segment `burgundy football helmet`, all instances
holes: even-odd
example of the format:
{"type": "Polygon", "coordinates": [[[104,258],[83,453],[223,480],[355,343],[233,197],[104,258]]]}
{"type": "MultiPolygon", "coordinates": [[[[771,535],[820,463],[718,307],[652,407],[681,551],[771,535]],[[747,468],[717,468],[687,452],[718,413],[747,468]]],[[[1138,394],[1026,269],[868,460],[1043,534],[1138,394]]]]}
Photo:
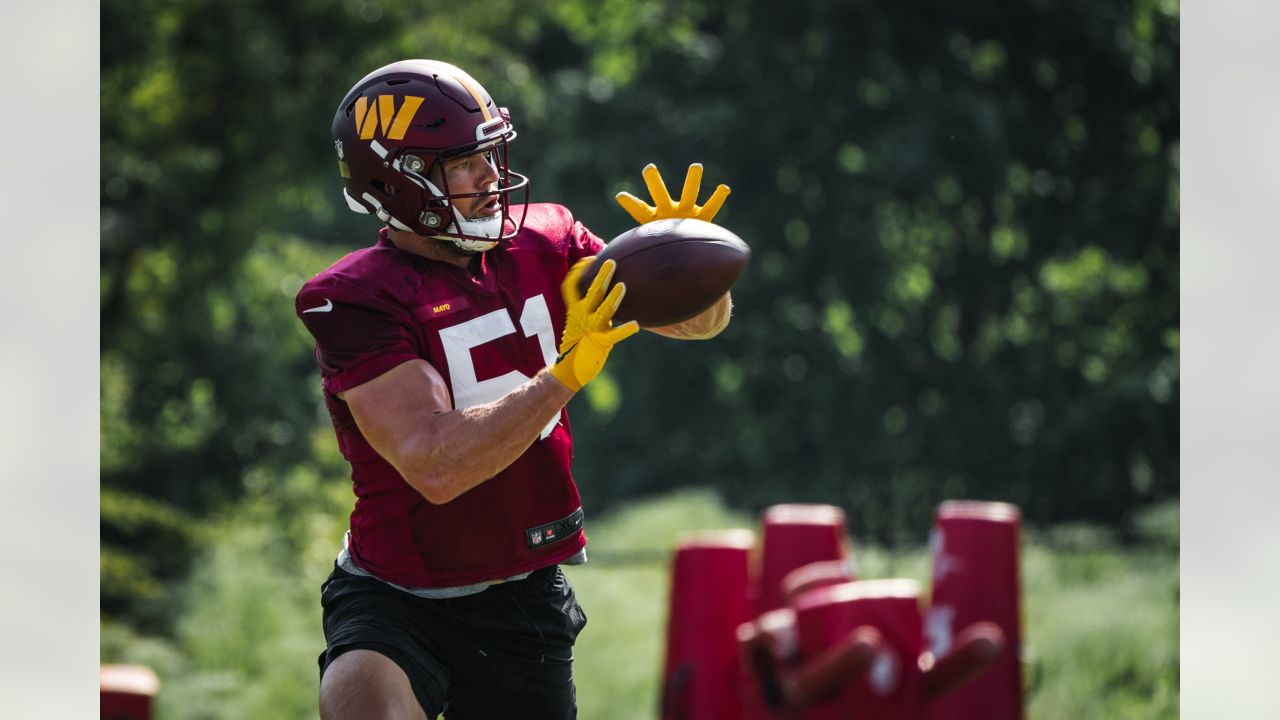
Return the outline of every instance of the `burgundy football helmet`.
{"type": "Polygon", "coordinates": [[[529,179],[508,169],[508,143],[517,136],[506,108],[497,108],[487,91],[466,72],[445,62],[416,59],[393,63],[368,74],[349,91],[338,108],[332,127],[347,204],[355,213],[374,214],[392,227],[452,242],[464,250],[482,252],[515,235],[523,224],[523,211],[517,223],[511,216],[510,193],[523,189],[522,207],[527,204],[529,179]],[[492,191],[451,193],[443,170],[438,184],[429,180],[432,168],[450,158],[481,152],[499,178],[492,191]],[[495,195],[501,211],[489,217],[467,218],[455,207],[454,200],[495,195]]]}

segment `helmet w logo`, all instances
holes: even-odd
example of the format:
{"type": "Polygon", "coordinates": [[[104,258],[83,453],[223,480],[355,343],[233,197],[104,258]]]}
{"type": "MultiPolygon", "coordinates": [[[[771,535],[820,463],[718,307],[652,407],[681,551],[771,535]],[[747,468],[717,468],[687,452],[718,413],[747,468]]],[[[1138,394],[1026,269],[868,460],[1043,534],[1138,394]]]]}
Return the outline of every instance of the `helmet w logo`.
{"type": "Polygon", "coordinates": [[[358,98],[355,105],[355,120],[360,139],[365,140],[373,139],[379,130],[388,140],[402,140],[414,116],[425,99],[421,97],[406,96],[399,110],[395,110],[395,97],[391,95],[378,95],[376,104],[369,103],[368,98],[363,96],[358,98]]]}

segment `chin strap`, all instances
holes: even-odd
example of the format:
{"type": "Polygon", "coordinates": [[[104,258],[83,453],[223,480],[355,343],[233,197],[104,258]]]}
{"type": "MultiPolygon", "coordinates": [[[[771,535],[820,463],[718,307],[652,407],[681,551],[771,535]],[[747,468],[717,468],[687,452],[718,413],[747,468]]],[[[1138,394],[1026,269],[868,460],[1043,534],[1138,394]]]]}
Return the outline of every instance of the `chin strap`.
{"type": "Polygon", "coordinates": [[[447,200],[441,199],[446,195],[429,180],[418,174],[415,179],[424,184],[429,192],[443,203],[452,221],[442,230],[455,232],[472,237],[461,237],[446,235],[436,235],[431,237],[449,242],[464,250],[476,252],[484,252],[496,246],[502,233],[503,214],[481,221],[474,221],[463,218],[455,206],[447,200]]]}
{"type": "MultiPolygon", "coordinates": [[[[397,229],[413,233],[412,229],[392,216],[372,194],[366,192],[361,197],[376,209],[372,214],[376,215],[379,219],[397,229]]],[[[344,187],[343,194],[349,209],[360,214],[371,214],[367,207],[355,200],[344,187]]]]}
{"type": "Polygon", "coordinates": [[[431,238],[448,242],[463,250],[473,252],[484,252],[493,248],[498,244],[498,240],[486,241],[481,241],[473,239],[461,238],[455,236],[439,235],[435,235],[431,238]]]}

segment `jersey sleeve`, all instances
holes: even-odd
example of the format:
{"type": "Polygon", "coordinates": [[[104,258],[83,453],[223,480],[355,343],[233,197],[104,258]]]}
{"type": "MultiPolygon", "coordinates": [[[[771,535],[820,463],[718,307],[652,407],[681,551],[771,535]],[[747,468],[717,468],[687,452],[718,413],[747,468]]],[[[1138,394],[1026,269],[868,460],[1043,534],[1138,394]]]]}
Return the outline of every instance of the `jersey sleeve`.
{"type": "Polygon", "coordinates": [[[570,267],[582,258],[597,255],[604,247],[605,243],[580,222],[575,220],[572,225],[570,232],[568,255],[568,263],[570,267]]]}
{"type": "Polygon", "coordinates": [[[365,383],[407,361],[421,357],[410,324],[403,309],[397,309],[392,303],[379,301],[354,288],[330,280],[310,283],[297,295],[295,312],[316,341],[315,353],[326,391],[336,394],[365,383]]]}

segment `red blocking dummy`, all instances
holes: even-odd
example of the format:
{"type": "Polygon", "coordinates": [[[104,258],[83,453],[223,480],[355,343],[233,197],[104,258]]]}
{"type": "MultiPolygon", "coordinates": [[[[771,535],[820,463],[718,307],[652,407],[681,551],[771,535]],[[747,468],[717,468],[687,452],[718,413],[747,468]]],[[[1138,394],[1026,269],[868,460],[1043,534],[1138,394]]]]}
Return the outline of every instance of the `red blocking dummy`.
{"type": "Polygon", "coordinates": [[[134,665],[101,665],[100,670],[100,717],[104,720],[148,720],[152,717],[151,712],[152,699],[159,687],[159,682],[155,673],[149,667],[134,665]]]}
{"type": "Polygon", "coordinates": [[[933,705],[934,720],[1019,720],[1023,719],[1021,671],[1019,662],[1021,622],[1019,572],[1020,517],[1018,507],[1005,503],[965,501],[946,501],[937,510],[933,538],[933,583],[931,604],[926,616],[926,632],[933,655],[940,657],[949,650],[957,634],[973,623],[986,621],[996,624],[1003,634],[1004,646],[991,668],[971,682],[939,698],[933,705]]]}
{"type": "Polygon", "coordinates": [[[752,618],[749,594],[749,556],[756,538],[750,530],[707,531],[689,535],[679,543],[673,557],[661,717],[665,720],[713,720],[743,717],[743,671],[738,661],[736,627],[752,618]]]}
{"type": "Polygon", "coordinates": [[[844,512],[836,506],[813,504],[780,504],[766,509],[762,519],[763,531],[760,567],[755,589],[755,610],[758,615],[787,605],[783,579],[792,571],[815,562],[851,560],[851,547],[846,534],[844,512]]]}
{"type": "Polygon", "coordinates": [[[807,564],[788,573],[783,580],[783,594],[788,605],[801,594],[810,590],[826,586],[840,584],[856,580],[850,560],[834,560],[807,564]]]}
{"type": "Polygon", "coordinates": [[[925,710],[919,656],[924,650],[919,584],[912,580],[893,579],[858,581],[818,588],[801,594],[794,602],[798,651],[797,667],[813,669],[813,662],[839,645],[859,641],[855,631],[865,633],[869,627],[880,650],[866,671],[838,685],[833,695],[811,705],[801,715],[807,720],[922,720],[925,710]]]}

